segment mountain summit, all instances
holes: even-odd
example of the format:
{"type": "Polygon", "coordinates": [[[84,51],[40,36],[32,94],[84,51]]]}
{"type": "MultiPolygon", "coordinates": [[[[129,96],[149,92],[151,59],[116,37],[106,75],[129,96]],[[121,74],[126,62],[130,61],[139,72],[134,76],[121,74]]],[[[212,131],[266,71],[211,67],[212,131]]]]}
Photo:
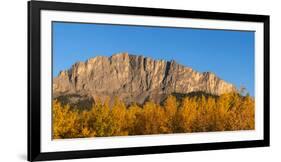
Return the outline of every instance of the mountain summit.
{"type": "Polygon", "coordinates": [[[226,82],[210,72],[199,73],[191,68],[181,65],[174,61],[155,60],[148,57],[133,55],[126,53],[119,53],[109,57],[99,56],[89,59],[85,62],[76,62],[69,70],[61,71],[59,75],[53,79],[53,94],[54,98],[63,99],[68,102],[75,103],[85,103],[84,101],[94,102],[97,100],[104,100],[107,98],[111,100],[117,97],[127,104],[134,103],[143,104],[146,100],[151,100],[157,103],[161,102],[170,94],[175,93],[186,94],[192,92],[203,92],[215,95],[236,91],[235,85],[226,82]]]}

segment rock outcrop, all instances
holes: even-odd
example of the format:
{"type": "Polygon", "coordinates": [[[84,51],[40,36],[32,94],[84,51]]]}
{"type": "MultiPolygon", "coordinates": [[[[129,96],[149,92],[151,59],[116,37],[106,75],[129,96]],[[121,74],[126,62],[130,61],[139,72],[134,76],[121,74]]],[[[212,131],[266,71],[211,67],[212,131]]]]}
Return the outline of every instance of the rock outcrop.
{"type": "Polygon", "coordinates": [[[97,100],[97,99],[104,100],[108,98],[111,100],[116,97],[122,100],[127,104],[134,102],[142,104],[147,100],[152,100],[155,102],[159,103],[169,95],[173,93],[179,93],[184,94],[192,92],[200,91],[216,95],[236,91],[235,85],[226,82],[210,72],[199,73],[191,68],[179,64],[174,61],[155,60],[151,58],[141,56],[131,55],[127,53],[121,53],[110,56],[112,57],[99,56],[91,58],[85,62],[76,62],[69,70],[61,71],[59,75],[53,79],[53,94],[54,98],[66,96],[81,96],[82,100],[83,98],[97,100]]]}

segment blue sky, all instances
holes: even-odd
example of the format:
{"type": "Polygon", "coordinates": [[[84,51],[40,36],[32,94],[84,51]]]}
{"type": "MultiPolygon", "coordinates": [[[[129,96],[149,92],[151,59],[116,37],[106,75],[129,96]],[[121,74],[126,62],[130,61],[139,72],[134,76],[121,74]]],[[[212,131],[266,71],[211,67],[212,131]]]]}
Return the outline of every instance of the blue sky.
{"type": "Polygon", "coordinates": [[[110,56],[113,54],[121,52],[127,52],[131,54],[147,56],[155,59],[174,60],[179,63],[192,68],[197,71],[202,72],[209,71],[214,73],[222,79],[231,83],[238,87],[243,86],[249,91],[250,95],[254,95],[254,32],[242,31],[216,30],[181,28],[168,28],[136,26],[89,24],[73,23],[53,22],[53,76],[57,76],[60,71],[70,68],[72,64],[78,61],[85,61],[91,57],[100,56],[110,56]]]}

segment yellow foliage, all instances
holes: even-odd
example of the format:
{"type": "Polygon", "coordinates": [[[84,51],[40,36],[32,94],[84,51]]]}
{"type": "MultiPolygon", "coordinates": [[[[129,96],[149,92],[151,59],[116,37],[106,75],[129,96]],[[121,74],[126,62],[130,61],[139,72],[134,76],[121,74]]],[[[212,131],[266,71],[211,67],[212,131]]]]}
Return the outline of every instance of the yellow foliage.
{"type": "Polygon", "coordinates": [[[77,137],[80,135],[79,130],[80,127],[79,116],[77,112],[73,110],[70,110],[70,108],[68,105],[64,106],[62,106],[56,101],[54,101],[53,104],[53,138],[66,138],[77,137]]]}
{"type": "Polygon", "coordinates": [[[175,116],[177,112],[177,106],[178,108],[176,97],[172,96],[168,96],[168,97],[165,102],[164,104],[165,116],[164,116],[167,120],[167,129],[168,133],[171,133],[175,132],[176,128],[176,120],[175,116]]]}
{"type": "Polygon", "coordinates": [[[114,136],[139,135],[173,133],[207,132],[215,131],[251,130],[255,128],[255,112],[254,99],[249,96],[242,96],[236,93],[229,93],[216,97],[207,97],[203,96],[191,97],[186,97],[180,100],[173,96],[168,96],[163,105],[160,105],[150,101],[141,106],[134,103],[128,107],[116,97],[114,104],[109,107],[108,100],[103,103],[98,101],[94,104],[90,110],[70,108],[68,105],[62,105],[56,100],[53,101],[53,139],[64,138],[99,137],[114,136]]]}

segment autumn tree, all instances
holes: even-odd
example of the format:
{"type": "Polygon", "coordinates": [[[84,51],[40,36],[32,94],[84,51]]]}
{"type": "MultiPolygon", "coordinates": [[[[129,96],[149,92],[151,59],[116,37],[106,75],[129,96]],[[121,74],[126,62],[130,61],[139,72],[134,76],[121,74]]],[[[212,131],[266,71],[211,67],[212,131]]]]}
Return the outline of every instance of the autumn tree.
{"type": "Polygon", "coordinates": [[[175,116],[177,112],[178,103],[177,102],[176,97],[175,97],[171,95],[169,96],[168,97],[164,103],[165,116],[167,120],[167,132],[169,133],[176,132],[174,131],[178,128],[176,128],[176,123],[175,116]]]}
{"type": "Polygon", "coordinates": [[[79,118],[78,112],[70,109],[69,105],[62,106],[59,102],[55,100],[53,103],[53,127],[53,138],[57,139],[58,138],[73,138],[79,136],[80,132],[79,118]]]}
{"type": "Polygon", "coordinates": [[[127,109],[125,104],[117,98],[115,98],[115,101],[113,106],[112,107],[110,115],[111,120],[109,124],[110,124],[111,130],[113,135],[121,136],[122,135],[128,135],[129,131],[128,133],[126,122],[126,117],[127,109]]]}
{"type": "Polygon", "coordinates": [[[166,123],[167,119],[165,116],[164,110],[158,105],[150,101],[145,103],[141,112],[136,114],[136,123],[135,134],[151,134],[166,133],[167,131],[166,123]]]}

